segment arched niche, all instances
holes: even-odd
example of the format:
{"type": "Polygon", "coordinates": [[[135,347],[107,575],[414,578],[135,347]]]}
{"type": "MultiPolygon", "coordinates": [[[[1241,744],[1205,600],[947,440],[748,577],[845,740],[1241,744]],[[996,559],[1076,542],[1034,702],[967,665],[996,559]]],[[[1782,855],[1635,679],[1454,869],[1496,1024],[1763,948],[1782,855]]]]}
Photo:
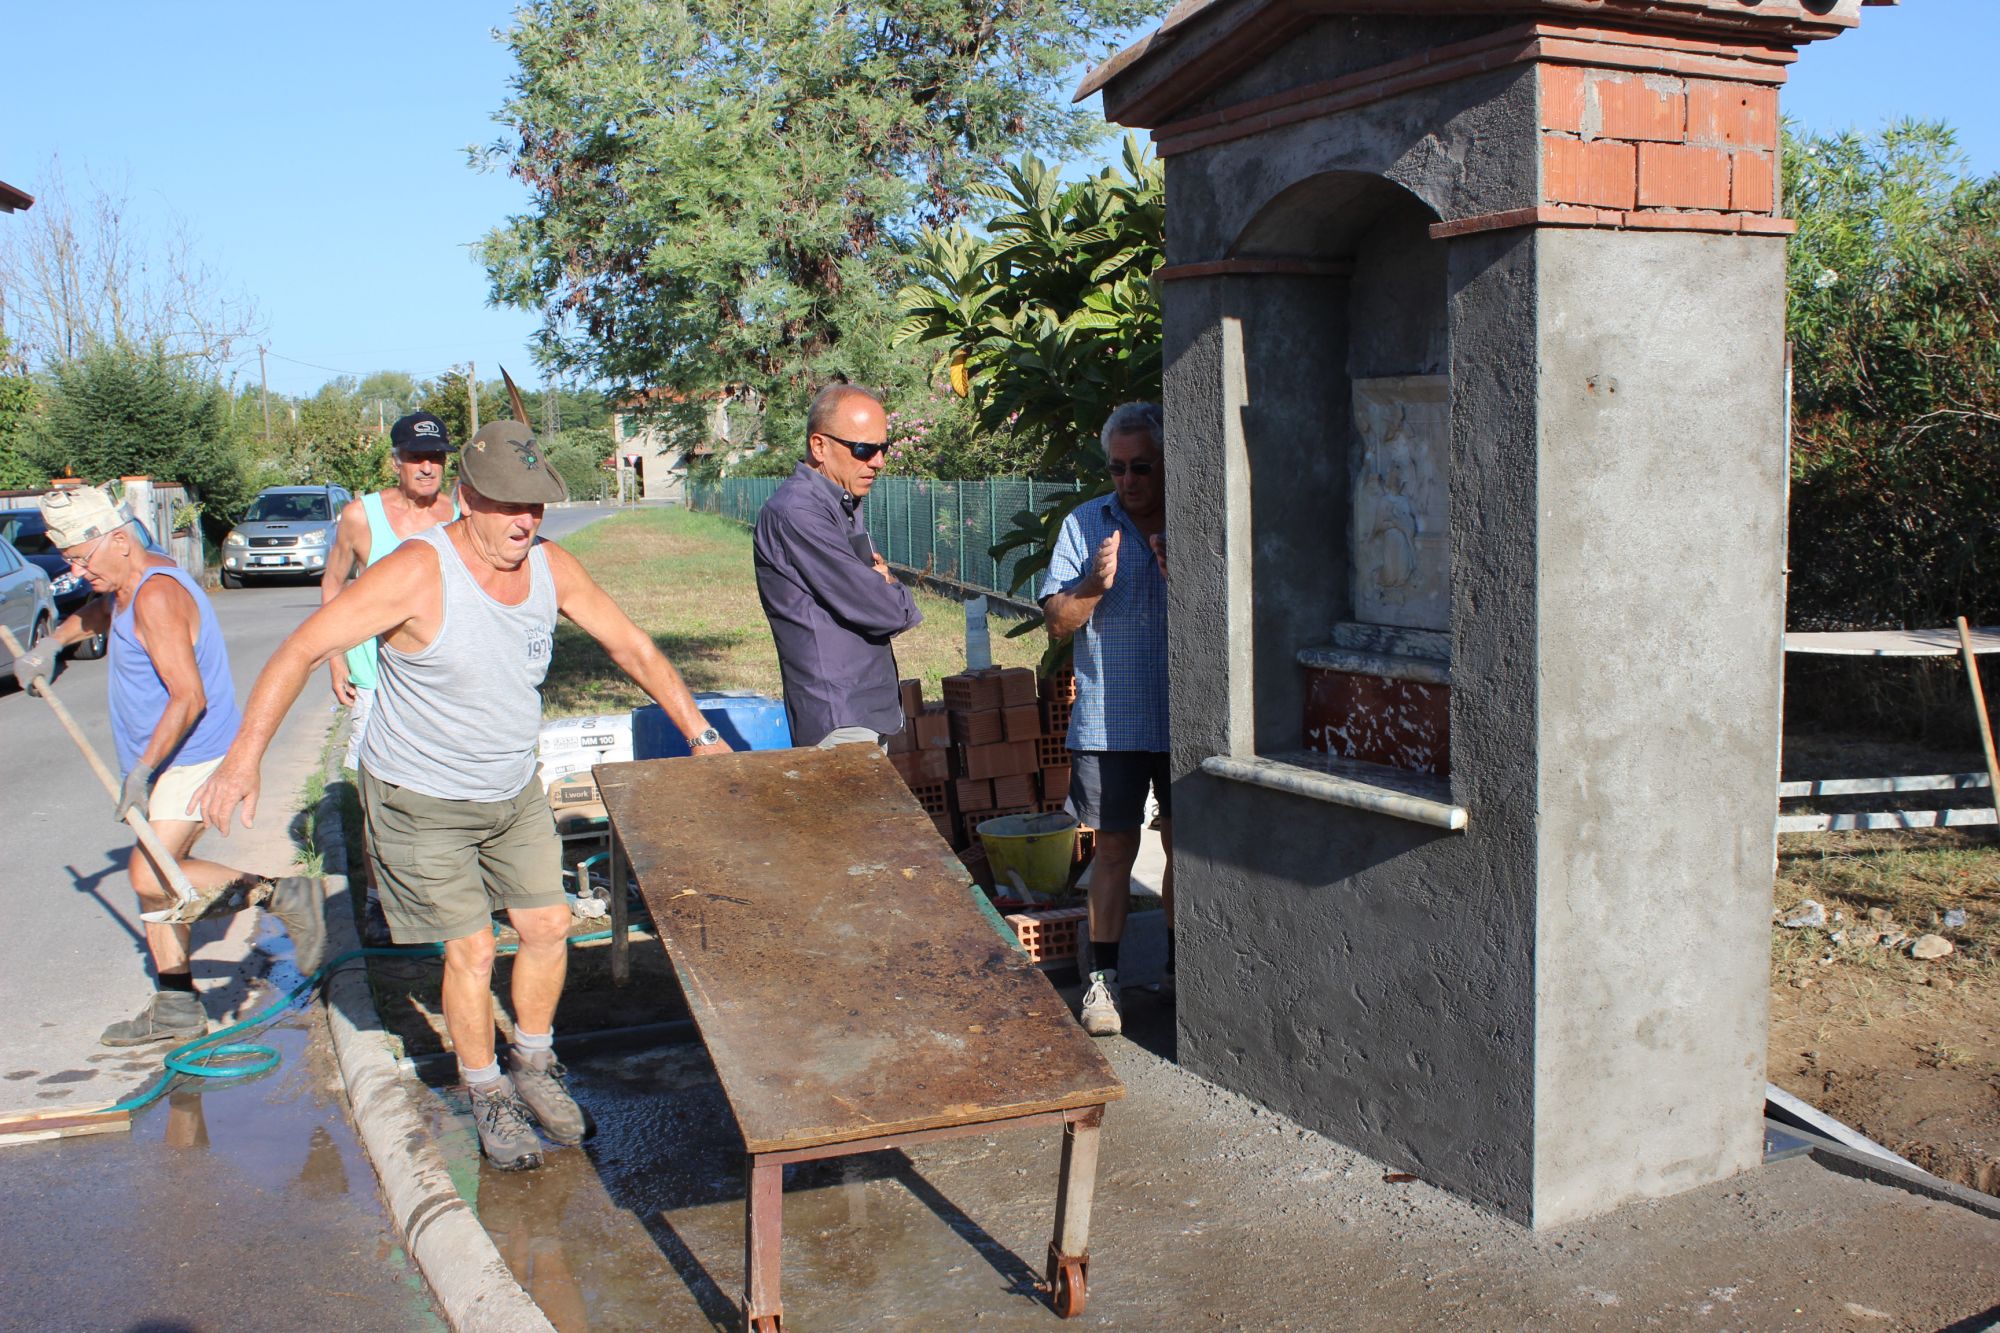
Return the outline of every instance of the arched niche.
{"type": "Polygon", "coordinates": [[[1448,671],[1450,632],[1450,454],[1448,284],[1446,245],[1428,234],[1437,215],[1415,195],[1379,175],[1334,170],[1288,186],[1254,213],[1230,252],[1241,274],[1253,549],[1253,598],[1258,609],[1256,736],[1261,753],[1304,750],[1441,777],[1448,774],[1448,671]]]}

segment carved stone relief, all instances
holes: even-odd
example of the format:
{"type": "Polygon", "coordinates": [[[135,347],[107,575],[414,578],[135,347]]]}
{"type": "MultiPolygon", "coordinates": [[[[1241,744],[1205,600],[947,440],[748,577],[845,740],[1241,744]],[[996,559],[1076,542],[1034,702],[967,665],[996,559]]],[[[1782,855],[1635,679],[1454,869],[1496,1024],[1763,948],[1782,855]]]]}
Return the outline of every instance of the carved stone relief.
{"type": "Polygon", "coordinates": [[[1352,538],[1354,581],[1354,620],[1430,630],[1448,630],[1450,613],[1448,506],[1449,417],[1446,376],[1416,375],[1354,380],[1352,388],[1358,443],[1354,457],[1352,538]]]}

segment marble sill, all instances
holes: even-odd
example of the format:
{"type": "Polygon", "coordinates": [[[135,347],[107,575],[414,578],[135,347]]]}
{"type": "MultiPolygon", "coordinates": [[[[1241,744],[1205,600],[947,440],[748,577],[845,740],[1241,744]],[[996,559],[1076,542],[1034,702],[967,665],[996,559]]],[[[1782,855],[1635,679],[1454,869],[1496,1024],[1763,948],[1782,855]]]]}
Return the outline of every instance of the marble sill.
{"type": "Polygon", "coordinates": [[[1451,685],[1451,670],[1449,662],[1346,648],[1335,645],[1303,649],[1298,652],[1297,661],[1301,666],[1343,673],[1446,686],[1451,685]]]}
{"type": "Polygon", "coordinates": [[[1442,778],[1334,756],[1315,751],[1300,750],[1260,756],[1211,756],[1200,763],[1201,772],[1215,777],[1451,831],[1462,831],[1468,824],[1467,810],[1451,802],[1449,781],[1442,778]]]}

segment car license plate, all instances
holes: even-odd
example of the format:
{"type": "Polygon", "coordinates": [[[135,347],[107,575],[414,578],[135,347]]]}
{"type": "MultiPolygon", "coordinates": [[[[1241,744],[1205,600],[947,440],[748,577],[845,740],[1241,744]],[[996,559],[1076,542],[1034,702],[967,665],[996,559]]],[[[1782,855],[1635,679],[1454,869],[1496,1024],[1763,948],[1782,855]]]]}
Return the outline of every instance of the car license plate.
{"type": "Polygon", "coordinates": [[[251,564],[263,566],[283,564],[285,557],[277,555],[258,555],[251,558],[251,564]]]}

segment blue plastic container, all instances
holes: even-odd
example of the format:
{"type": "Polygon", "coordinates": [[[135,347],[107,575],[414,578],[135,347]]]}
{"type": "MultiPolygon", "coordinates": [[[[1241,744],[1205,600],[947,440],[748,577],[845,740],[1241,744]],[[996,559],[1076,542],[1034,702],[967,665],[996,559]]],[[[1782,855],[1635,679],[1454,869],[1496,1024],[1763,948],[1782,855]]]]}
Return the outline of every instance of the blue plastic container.
{"type": "MultiPolygon", "coordinates": [[[[782,700],[746,691],[697,692],[694,696],[703,714],[733,749],[758,751],[790,748],[793,744],[782,700]]],[[[631,710],[634,760],[687,756],[690,752],[684,737],[657,703],[631,710]]]]}

